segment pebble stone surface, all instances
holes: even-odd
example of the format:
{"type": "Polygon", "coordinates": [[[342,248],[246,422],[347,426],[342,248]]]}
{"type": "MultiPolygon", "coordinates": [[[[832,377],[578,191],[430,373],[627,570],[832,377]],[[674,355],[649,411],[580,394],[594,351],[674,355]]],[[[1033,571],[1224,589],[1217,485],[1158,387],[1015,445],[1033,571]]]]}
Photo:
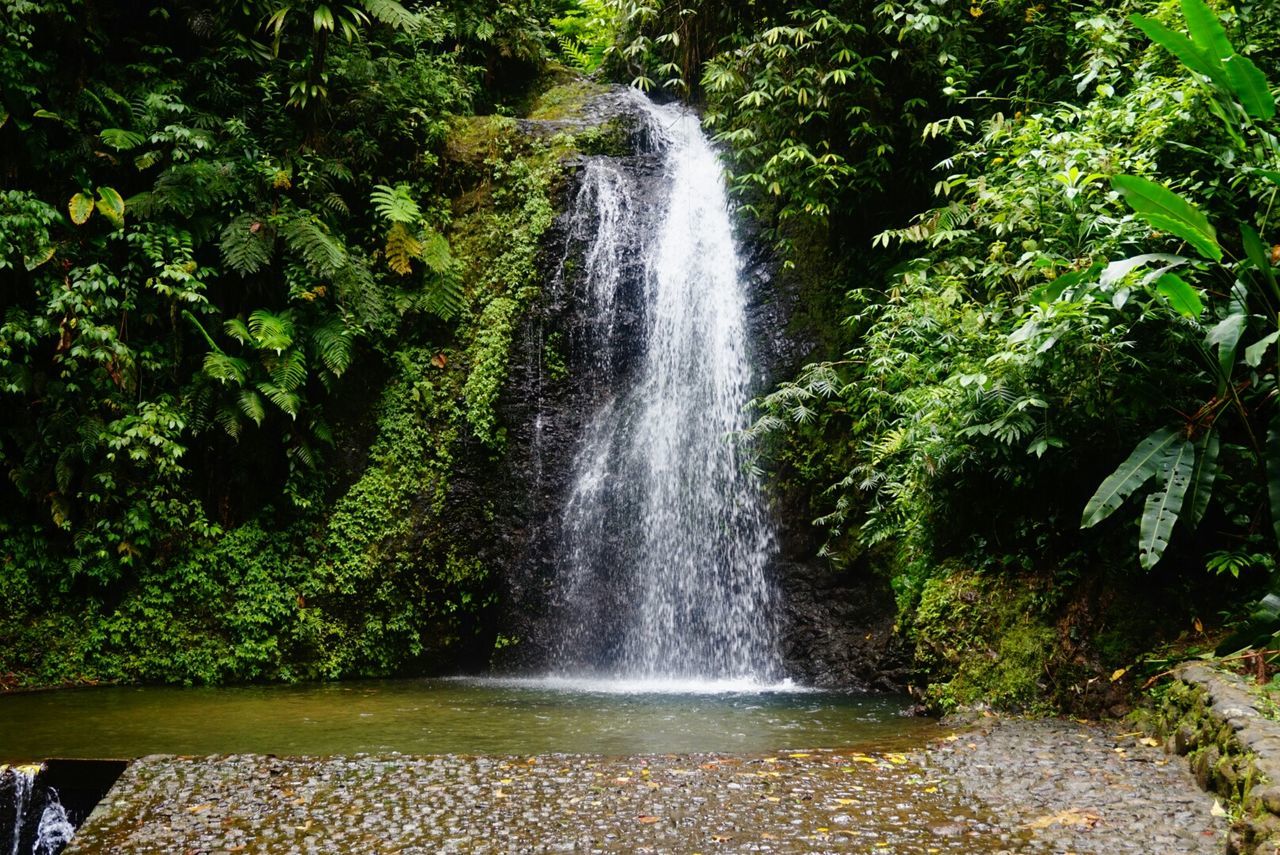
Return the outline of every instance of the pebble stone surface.
{"type": "Polygon", "coordinates": [[[654,755],[614,758],[586,755],[511,757],[364,755],[329,758],[278,758],[255,755],[144,758],[134,763],[76,836],[68,853],[376,853],[693,852],[1032,853],[1215,853],[1221,851],[1227,821],[1212,814],[1213,799],[1198,790],[1182,762],[1117,731],[1065,722],[996,720],[976,728],[940,731],[929,748],[908,751],[796,750],[767,755],[654,755]]]}

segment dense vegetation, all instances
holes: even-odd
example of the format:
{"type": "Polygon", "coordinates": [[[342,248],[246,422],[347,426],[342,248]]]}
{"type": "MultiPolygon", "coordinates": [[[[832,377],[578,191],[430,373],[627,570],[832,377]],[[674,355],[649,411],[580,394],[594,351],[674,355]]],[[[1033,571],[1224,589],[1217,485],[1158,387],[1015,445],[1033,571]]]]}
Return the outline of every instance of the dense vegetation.
{"type": "Polygon", "coordinates": [[[1108,677],[1159,644],[1218,623],[1270,584],[1280,510],[1280,426],[1277,390],[1280,235],[1271,219],[1280,173],[1273,83],[1280,83],[1280,10],[1264,0],[1035,3],[1004,0],[725,0],[395,3],[6,0],[0,4],[0,464],[0,676],[35,685],[83,678],[209,681],[384,673],[431,666],[446,648],[494,645],[486,613],[496,589],[445,499],[462,449],[500,455],[505,435],[494,411],[515,326],[538,287],[537,258],[569,139],[538,142],[517,134],[511,121],[558,64],[698,103],[730,162],[732,186],[758,232],[777,247],[780,287],[800,295],[794,333],[815,341],[814,363],[762,400],[755,430],[779,502],[806,507],[838,572],[878,573],[890,581],[933,704],[1112,698],[1108,677]]]}
{"type": "Polygon", "coordinates": [[[409,9],[391,0],[342,5],[260,2],[111,4],[19,1],[0,5],[0,274],[3,308],[0,346],[3,573],[0,580],[0,673],[29,684],[90,679],[225,680],[386,673],[469,639],[493,586],[454,530],[412,531],[412,520],[439,511],[458,444],[467,437],[494,449],[502,442],[492,414],[514,316],[528,296],[560,160],[554,148],[518,138],[506,113],[546,63],[548,6],[464,2],[409,9]]]}

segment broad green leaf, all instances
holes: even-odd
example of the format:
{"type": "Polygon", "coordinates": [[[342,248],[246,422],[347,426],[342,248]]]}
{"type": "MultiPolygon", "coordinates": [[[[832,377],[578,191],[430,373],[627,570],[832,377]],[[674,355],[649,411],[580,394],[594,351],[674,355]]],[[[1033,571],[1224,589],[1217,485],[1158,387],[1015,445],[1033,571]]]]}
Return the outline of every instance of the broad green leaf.
{"type": "Polygon", "coordinates": [[[1173,527],[1179,516],[1191,479],[1195,454],[1194,444],[1188,440],[1183,440],[1166,448],[1158,462],[1156,489],[1148,496],[1140,522],[1139,537],[1139,560],[1144,569],[1150,569],[1158,563],[1168,545],[1173,527]]]}
{"type": "Polygon", "coordinates": [[[1223,62],[1231,90],[1251,117],[1261,120],[1271,120],[1276,115],[1276,103],[1265,75],[1249,58],[1234,54],[1223,62]]]}
{"type": "Polygon", "coordinates": [[[1185,519],[1192,528],[1197,527],[1204,516],[1211,498],[1213,485],[1218,473],[1218,456],[1221,442],[1215,430],[1211,430],[1196,443],[1196,457],[1186,502],[1190,514],[1185,519]]]}
{"type": "Polygon", "coordinates": [[[69,200],[68,207],[69,213],[72,220],[76,225],[82,225],[88,221],[94,210],[94,202],[90,195],[82,193],[77,193],[69,200]]]}
{"type": "Polygon", "coordinates": [[[119,193],[111,187],[102,186],[97,189],[99,198],[96,204],[97,210],[119,229],[124,227],[125,202],[119,193]]]}
{"type": "Polygon", "coordinates": [[[1170,264],[1180,263],[1184,261],[1182,257],[1166,253],[1149,253],[1130,257],[1125,259],[1107,264],[1099,278],[1099,283],[1104,287],[1109,287],[1121,281],[1131,272],[1154,262],[1170,262],[1170,264]]]}
{"type": "Polygon", "coordinates": [[[1268,491],[1273,528],[1277,538],[1280,543],[1280,410],[1272,417],[1267,437],[1265,453],[1266,458],[1265,465],[1268,483],[1268,491]]]}
{"type": "Polygon", "coordinates": [[[1225,90],[1230,88],[1225,69],[1220,62],[1207,55],[1188,37],[1170,29],[1154,20],[1135,14],[1128,19],[1153,41],[1171,52],[1189,69],[1210,78],[1216,84],[1225,90]]]}
{"type": "Polygon", "coordinates": [[[313,14],[313,28],[315,32],[327,31],[332,32],[334,29],[335,23],[333,14],[327,6],[321,5],[316,8],[313,14]]]}
{"type": "Polygon", "coordinates": [[[1245,361],[1248,366],[1253,367],[1257,367],[1261,362],[1268,348],[1280,338],[1280,332],[1273,332],[1268,335],[1260,339],[1245,350],[1245,361]]]}
{"type": "Polygon", "coordinates": [[[1262,176],[1262,177],[1275,184],[1280,185],[1280,172],[1271,170],[1251,168],[1247,170],[1262,176]]]}
{"type": "Polygon", "coordinates": [[[1097,275],[1100,269],[1100,265],[1095,265],[1085,270],[1071,271],[1063,274],[1051,281],[1031,291],[1027,298],[1029,302],[1037,305],[1055,302],[1065,291],[1097,275]]]}
{"type": "Polygon", "coordinates": [[[1110,475],[1105,479],[1088,502],[1082,516],[1081,528],[1089,528],[1105,519],[1118,509],[1125,499],[1144,484],[1157,471],[1158,463],[1170,447],[1179,440],[1180,433],[1176,428],[1164,427],[1155,431],[1139,443],[1127,459],[1110,475]]]}
{"type": "Polygon", "coordinates": [[[1175,311],[1189,318],[1199,318],[1205,309],[1199,291],[1175,273],[1165,273],[1158,281],[1156,285],[1156,291],[1166,298],[1175,311]]]}
{"type": "Polygon", "coordinates": [[[1212,59],[1222,60],[1234,54],[1234,50],[1221,23],[1216,14],[1203,0],[1181,0],[1181,8],[1192,40],[1198,49],[1212,59]]]}
{"type": "Polygon", "coordinates": [[[1270,259],[1270,255],[1257,232],[1248,223],[1241,223],[1241,236],[1246,255],[1251,264],[1261,272],[1272,287],[1276,287],[1276,277],[1270,259]]]}
{"type": "Polygon", "coordinates": [[[1143,214],[1139,212],[1138,216],[1147,222],[1158,231],[1165,231],[1183,239],[1192,245],[1200,255],[1211,260],[1222,261],[1223,252],[1215,237],[1209,236],[1192,228],[1183,222],[1163,215],[1151,213],[1143,214]]]}
{"type": "Polygon", "coordinates": [[[1210,348],[1217,347],[1221,375],[1224,380],[1229,380],[1233,372],[1236,350],[1246,324],[1247,316],[1241,306],[1235,306],[1231,314],[1212,327],[1206,337],[1206,343],[1210,348]]]}
{"type": "Polygon", "coordinates": [[[25,268],[29,272],[33,271],[52,259],[57,249],[51,245],[43,248],[31,255],[24,255],[23,259],[25,268]]]}
{"type": "Polygon", "coordinates": [[[1222,259],[1222,251],[1217,241],[1215,231],[1203,213],[1180,196],[1158,183],[1134,175],[1118,175],[1112,178],[1113,187],[1120,192],[1134,212],[1156,228],[1167,231],[1186,240],[1205,256],[1217,261],[1222,259]]]}

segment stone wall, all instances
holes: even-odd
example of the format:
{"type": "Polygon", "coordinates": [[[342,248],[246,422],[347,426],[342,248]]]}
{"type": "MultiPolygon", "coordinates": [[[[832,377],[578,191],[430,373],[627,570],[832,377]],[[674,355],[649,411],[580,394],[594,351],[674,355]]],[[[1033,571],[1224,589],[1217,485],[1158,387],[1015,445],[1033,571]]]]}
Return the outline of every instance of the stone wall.
{"type": "Polygon", "coordinates": [[[1199,786],[1222,796],[1235,817],[1227,845],[1228,855],[1280,855],[1280,723],[1265,717],[1260,708],[1261,700],[1248,689],[1242,678],[1194,662],[1177,668],[1175,679],[1155,709],[1137,714],[1143,727],[1163,741],[1167,752],[1186,757],[1199,786]]]}

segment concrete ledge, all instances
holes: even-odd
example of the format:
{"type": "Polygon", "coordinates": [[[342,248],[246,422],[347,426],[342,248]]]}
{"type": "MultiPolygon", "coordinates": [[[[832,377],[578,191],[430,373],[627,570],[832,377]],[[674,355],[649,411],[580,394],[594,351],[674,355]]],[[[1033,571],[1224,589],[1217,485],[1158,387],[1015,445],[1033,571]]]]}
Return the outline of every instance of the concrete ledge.
{"type": "Polygon", "coordinates": [[[1187,757],[1192,772],[1201,787],[1224,797],[1241,814],[1232,826],[1227,845],[1228,855],[1280,855],[1280,723],[1267,718],[1259,709],[1259,700],[1239,676],[1222,672],[1200,663],[1188,663],[1175,670],[1175,679],[1156,708],[1142,724],[1164,742],[1165,751],[1187,757]]]}

